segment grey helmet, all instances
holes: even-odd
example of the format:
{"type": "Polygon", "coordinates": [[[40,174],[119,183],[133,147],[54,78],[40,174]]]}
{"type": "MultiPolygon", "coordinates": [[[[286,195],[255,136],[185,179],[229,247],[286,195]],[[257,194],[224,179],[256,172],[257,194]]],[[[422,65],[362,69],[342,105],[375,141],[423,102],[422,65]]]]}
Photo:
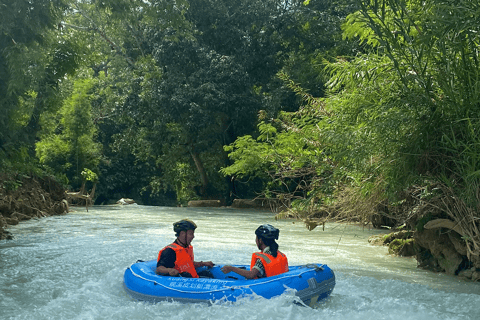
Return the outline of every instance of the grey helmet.
{"type": "Polygon", "coordinates": [[[173,224],[173,229],[177,236],[178,236],[181,231],[195,230],[197,227],[197,225],[192,221],[188,219],[183,219],[179,221],[178,221],[173,224]]]}

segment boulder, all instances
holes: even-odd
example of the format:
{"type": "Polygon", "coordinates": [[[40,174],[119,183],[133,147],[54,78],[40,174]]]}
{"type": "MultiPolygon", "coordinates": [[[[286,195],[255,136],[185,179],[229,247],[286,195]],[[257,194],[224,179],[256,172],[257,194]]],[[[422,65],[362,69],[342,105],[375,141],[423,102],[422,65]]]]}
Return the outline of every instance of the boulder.
{"type": "MultiPolygon", "coordinates": [[[[455,274],[463,260],[462,255],[456,250],[454,245],[447,234],[442,232],[438,229],[434,230],[430,229],[426,229],[421,232],[416,232],[414,237],[416,242],[420,247],[424,248],[432,255],[428,257],[429,262],[425,263],[429,265],[432,264],[437,265],[448,274],[453,275],[455,274]]],[[[421,267],[424,264],[417,254],[417,259],[421,267]]]]}
{"type": "Polygon", "coordinates": [[[394,239],[394,240],[390,242],[388,246],[389,248],[388,250],[389,254],[393,254],[395,255],[407,257],[414,256],[416,255],[418,250],[416,248],[414,239],[394,239]]]}
{"type": "Polygon", "coordinates": [[[262,209],[276,211],[284,204],[278,199],[258,198],[254,199],[234,199],[232,205],[232,207],[237,208],[241,208],[262,209]]]}
{"type": "Polygon", "coordinates": [[[115,203],[119,204],[124,205],[134,204],[136,202],[132,199],[126,198],[122,198],[115,203]]]}
{"type": "Polygon", "coordinates": [[[31,217],[25,214],[17,212],[14,212],[11,216],[11,218],[17,219],[19,221],[25,221],[31,219],[31,217]]]}
{"type": "Polygon", "coordinates": [[[5,217],[5,220],[8,225],[15,225],[19,224],[19,223],[18,219],[15,218],[5,217]]]}
{"type": "Polygon", "coordinates": [[[219,200],[192,200],[188,202],[188,207],[220,207],[221,205],[221,201],[219,200]]]}

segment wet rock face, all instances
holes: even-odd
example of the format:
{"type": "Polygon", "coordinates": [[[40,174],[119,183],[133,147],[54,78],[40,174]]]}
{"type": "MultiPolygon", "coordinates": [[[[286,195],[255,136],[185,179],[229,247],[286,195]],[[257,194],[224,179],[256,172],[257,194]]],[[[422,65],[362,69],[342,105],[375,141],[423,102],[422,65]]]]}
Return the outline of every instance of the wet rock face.
{"type": "Polygon", "coordinates": [[[450,229],[440,228],[434,229],[425,229],[421,231],[400,231],[382,235],[371,236],[368,241],[373,245],[384,245],[389,247],[389,254],[408,257],[414,255],[418,263],[418,267],[435,272],[444,272],[450,275],[457,275],[470,280],[476,281],[480,281],[480,257],[470,255],[468,258],[466,243],[460,234],[450,229]]]}
{"type": "Polygon", "coordinates": [[[9,225],[15,225],[22,221],[28,220],[34,218],[39,218],[52,215],[64,214],[68,212],[68,203],[66,203],[64,190],[61,184],[50,178],[13,177],[0,176],[0,240],[7,239],[11,239],[12,235],[6,230],[9,225]],[[12,184],[6,183],[13,180],[16,182],[14,188],[4,187],[12,184]]]}
{"type": "Polygon", "coordinates": [[[402,231],[393,232],[388,234],[378,235],[373,236],[368,239],[369,243],[376,245],[384,245],[389,247],[389,254],[392,254],[406,257],[415,256],[419,249],[414,240],[413,237],[414,232],[402,230],[402,231]]]}
{"type": "Polygon", "coordinates": [[[434,271],[443,271],[448,274],[453,275],[458,274],[460,268],[466,254],[466,246],[463,240],[463,246],[462,244],[461,237],[456,232],[451,230],[438,229],[428,230],[426,229],[420,232],[416,232],[414,237],[416,242],[423,250],[417,256],[418,266],[426,269],[430,269],[434,271]]]}
{"type": "Polygon", "coordinates": [[[390,254],[394,254],[399,256],[408,257],[415,256],[418,251],[418,249],[416,245],[415,244],[414,239],[396,239],[389,243],[389,252],[390,254]]]}

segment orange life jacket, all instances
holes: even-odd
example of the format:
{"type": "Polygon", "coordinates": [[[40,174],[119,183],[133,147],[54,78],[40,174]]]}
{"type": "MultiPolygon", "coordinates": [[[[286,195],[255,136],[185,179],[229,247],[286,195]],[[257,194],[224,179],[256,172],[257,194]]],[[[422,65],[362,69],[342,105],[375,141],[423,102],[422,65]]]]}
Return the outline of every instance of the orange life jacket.
{"type": "Polygon", "coordinates": [[[170,248],[174,250],[176,255],[175,266],[174,264],[174,269],[178,270],[180,273],[187,272],[191,274],[194,279],[199,277],[195,269],[194,264],[194,257],[193,248],[191,245],[186,248],[175,243],[172,243],[161,250],[158,255],[157,262],[159,261],[162,253],[166,248],[170,248]]]}
{"type": "Polygon", "coordinates": [[[261,252],[253,253],[251,262],[250,271],[255,266],[257,259],[260,259],[265,269],[265,276],[268,277],[273,276],[284,273],[289,271],[288,266],[288,261],[286,255],[277,250],[277,256],[273,257],[272,255],[261,252]]]}

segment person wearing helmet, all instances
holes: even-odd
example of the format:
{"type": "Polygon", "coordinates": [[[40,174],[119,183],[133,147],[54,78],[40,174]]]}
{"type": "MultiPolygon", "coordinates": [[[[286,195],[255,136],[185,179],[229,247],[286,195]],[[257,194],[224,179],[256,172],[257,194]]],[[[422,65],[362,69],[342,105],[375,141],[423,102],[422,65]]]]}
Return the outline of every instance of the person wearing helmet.
{"type": "Polygon", "coordinates": [[[173,223],[173,229],[175,233],[176,239],[173,243],[163,248],[158,254],[156,272],[157,274],[162,275],[178,276],[198,278],[199,277],[195,269],[202,266],[213,267],[214,265],[211,261],[205,262],[202,261],[198,262],[194,261],[193,246],[192,248],[191,243],[194,238],[194,232],[197,227],[193,221],[186,219],[173,223]]]}
{"type": "Polygon", "coordinates": [[[278,245],[275,240],[278,240],[279,234],[279,230],[271,225],[269,224],[265,224],[258,227],[255,232],[256,236],[256,244],[260,252],[253,253],[251,263],[250,270],[241,269],[236,267],[227,265],[222,268],[222,272],[226,274],[232,271],[248,279],[253,279],[274,276],[288,271],[288,261],[286,255],[278,250],[278,245]]]}

